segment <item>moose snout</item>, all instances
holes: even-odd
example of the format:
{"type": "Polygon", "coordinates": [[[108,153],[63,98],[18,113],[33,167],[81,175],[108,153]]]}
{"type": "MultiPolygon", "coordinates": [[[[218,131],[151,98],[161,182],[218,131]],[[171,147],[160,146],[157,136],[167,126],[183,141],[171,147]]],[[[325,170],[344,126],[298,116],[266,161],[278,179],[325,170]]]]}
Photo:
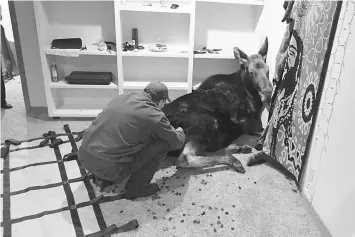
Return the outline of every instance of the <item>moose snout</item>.
{"type": "Polygon", "coordinates": [[[267,89],[263,89],[261,93],[262,95],[261,94],[261,99],[263,103],[263,104],[268,105],[271,103],[273,90],[271,89],[273,88],[269,88],[267,89]]]}

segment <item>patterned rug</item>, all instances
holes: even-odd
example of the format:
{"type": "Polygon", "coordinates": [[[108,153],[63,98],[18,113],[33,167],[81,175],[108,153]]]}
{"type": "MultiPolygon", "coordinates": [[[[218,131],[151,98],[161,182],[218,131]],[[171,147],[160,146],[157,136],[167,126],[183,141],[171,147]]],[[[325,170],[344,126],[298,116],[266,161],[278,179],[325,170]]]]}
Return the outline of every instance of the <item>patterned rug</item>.
{"type": "Polygon", "coordinates": [[[320,101],[326,76],[330,55],[342,5],[342,1],[285,1],[284,7],[286,11],[284,20],[287,24],[287,28],[278,54],[276,60],[276,67],[274,79],[274,90],[272,106],[270,108],[268,124],[260,140],[264,142],[262,151],[252,159],[258,157],[263,160],[275,162],[283,169],[299,184],[310,147],[309,145],[311,141],[318,112],[318,108],[320,101]]]}

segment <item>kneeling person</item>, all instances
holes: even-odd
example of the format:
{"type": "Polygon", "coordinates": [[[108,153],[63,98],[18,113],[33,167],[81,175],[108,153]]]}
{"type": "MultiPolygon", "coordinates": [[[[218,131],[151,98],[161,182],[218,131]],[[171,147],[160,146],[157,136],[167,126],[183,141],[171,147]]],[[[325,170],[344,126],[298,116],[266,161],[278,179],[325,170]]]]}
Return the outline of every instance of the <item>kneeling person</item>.
{"type": "Polygon", "coordinates": [[[127,181],[125,188],[127,199],[131,199],[149,196],[157,192],[159,188],[156,183],[150,183],[154,175],[158,170],[160,165],[160,161],[165,158],[168,151],[182,148],[185,142],[185,135],[182,128],[174,129],[161,109],[165,105],[166,101],[170,101],[168,94],[168,89],[163,83],[157,82],[152,82],[140,93],[125,93],[118,96],[109,103],[85,131],[83,136],[83,140],[79,150],[78,157],[84,168],[106,183],[106,185],[127,181]]]}

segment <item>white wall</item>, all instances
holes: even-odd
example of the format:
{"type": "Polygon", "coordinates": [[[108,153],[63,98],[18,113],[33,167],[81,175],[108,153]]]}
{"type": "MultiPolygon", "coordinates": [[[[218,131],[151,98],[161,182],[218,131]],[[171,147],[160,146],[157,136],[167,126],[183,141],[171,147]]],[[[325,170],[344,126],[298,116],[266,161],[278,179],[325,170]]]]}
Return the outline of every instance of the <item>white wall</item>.
{"type": "Polygon", "coordinates": [[[353,122],[355,114],[354,106],[355,96],[353,89],[355,85],[354,75],[355,71],[353,55],[355,51],[355,1],[344,1],[342,9],[341,17],[339,21],[336,40],[333,45],[331,60],[329,64],[328,72],[320,106],[320,113],[318,117],[307,168],[304,184],[304,193],[333,237],[355,237],[355,155],[353,150],[355,129],[353,122]]]}
{"type": "Polygon", "coordinates": [[[283,24],[281,21],[283,17],[285,10],[284,12],[283,6],[284,0],[264,0],[264,8],[256,28],[256,32],[268,37],[269,43],[267,62],[270,68],[270,79],[271,81],[274,74],[275,62],[276,56],[281,44],[287,25],[285,22],[283,24]]]}
{"type": "Polygon", "coordinates": [[[1,23],[3,26],[4,27],[6,36],[9,41],[13,41],[14,40],[13,38],[12,27],[9,10],[8,1],[1,1],[2,20],[1,23]]]}
{"type": "MultiPolygon", "coordinates": [[[[282,0],[264,0],[264,6],[263,10],[256,27],[256,32],[260,34],[268,37],[269,48],[268,49],[267,63],[269,67],[270,71],[269,73],[270,77],[270,81],[272,81],[275,69],[275,60],[281,44],[287,25],[286,23],[282,23],[281,21],[283,17],[284,13],[283,5],[284,1],[282,0]]],[[[267,123],[268,113],[266,110],[263,110],[262,117],[263,127],[265,127],[267,123]]]]}
{"type": "Polygon", "coordinates": [[[33,1],[14,1],[16,14],[21,47],[24,64],[31,107],[46,107],[46,101],[44,85],[43,80],[43,75],[41,71],[41,65],[36,25],[35,20],[33,5],[33,1]]]}

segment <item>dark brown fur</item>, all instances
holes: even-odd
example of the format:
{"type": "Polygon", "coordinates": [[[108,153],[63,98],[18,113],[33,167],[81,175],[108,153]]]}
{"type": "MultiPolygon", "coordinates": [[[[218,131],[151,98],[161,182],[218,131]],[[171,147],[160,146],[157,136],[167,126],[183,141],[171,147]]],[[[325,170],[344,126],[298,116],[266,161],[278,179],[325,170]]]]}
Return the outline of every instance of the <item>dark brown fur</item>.
{"type": "Polygon", "coordinates": [[[227,75],[221,74],[215,75],[208,78],[202,83],[198,89],[175,100],[162,109],[174,127],[182,127],[187,135],[187,141],[182,151],[171,152],[167,155],[177,157],[176,167],[193,168],[211,166],[221,164],[230,166],[239,172],[244,173],[245,170],[239,160],[232,156],[233,153],[246,153],[251,152],[251,148],[247,146],[238,146],[230,143],[244,133],[254,133],[262,131],[261,121],[260,117],[263,106],[268,106],[271,99],[272,87],[268,77],[268,67],[265,62],[268,48],[267,38],[264,44],[257,54],[248,56],[238,48],[234,48],[234,54],[240,65],[239,70],[235,73],[227,75]]]}

